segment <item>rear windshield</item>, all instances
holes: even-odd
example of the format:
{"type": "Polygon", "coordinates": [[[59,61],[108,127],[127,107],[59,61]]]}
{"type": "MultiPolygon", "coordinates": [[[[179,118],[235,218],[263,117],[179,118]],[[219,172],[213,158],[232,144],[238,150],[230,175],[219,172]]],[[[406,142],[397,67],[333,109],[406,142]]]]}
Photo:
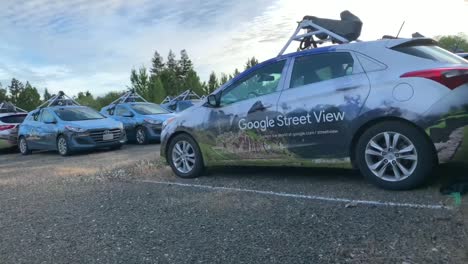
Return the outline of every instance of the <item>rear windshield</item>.
{"type": "Polygon", "coordinates": [[[0,117],[0,121],[4,123],[14,123],[12,124],[18,123],[22,123],[23,121],[27,115],[23,114],[19,115],[14,115],[2,117],[0,117]]]}
{"type": "Polygon", "coordinates": [[[56,110],[55,111],[55,112],[60,119],[66,121],[73,121],[92,120],[101,119],[106,118],[98,112],[89,108],[85,107],[81,107],[79,108],[63,108],[56,110]]]}
{"type": "Polygon", "coordinates": [[[391,49],[410,55],[439,62],[455,64],[464,64],[468,63],[468,61],[450,52],[435,45],[406,45],[402,46],[398,46],[391,49]]]}
{"type": "Polygon", "coordinates": [[[149,115],[164,114],[168,113],[168,111],[158,105],[154,104],[135,104],[131,105],[131,107],[133,110],[139,114],[144,115],[149,115]]]}

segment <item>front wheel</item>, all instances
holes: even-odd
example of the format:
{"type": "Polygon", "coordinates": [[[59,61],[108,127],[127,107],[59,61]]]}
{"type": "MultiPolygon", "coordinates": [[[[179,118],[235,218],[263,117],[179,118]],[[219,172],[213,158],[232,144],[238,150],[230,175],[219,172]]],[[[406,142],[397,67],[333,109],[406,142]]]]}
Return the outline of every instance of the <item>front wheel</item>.
{"type": "Polygon", "coordinates": [[[172,169],[177,176],[184,178],[194,178],[200,176],[204,168],[203,162],[202,155],[197,143],[190,136],[185,134],[181,134],[176,136],[170,143],[168,148],[167,157],[169,163],[172,169]]]}
{"type": "Polygon", "coordinates": [[[146,129],[143,127],[138,127],[136,130],[136,141],[139,145],[143,145],[148,144],[149,140],[148,138],[146,129]]]}
{"type": "Polygon", "coordinates": [[[20,137],[19,142],[19,149],[22,155],[28,155],[32,153],[32,152],[29,148],[27,141],[25,137],[20,137]]]}
{"type": "Polygon", "coordinates": [[[57,142],[57,149],[60,155],[63,156],[67,156],[71,154],[70,148],[67,139],[65,138],[66,137],[62,135],[58,137],[57,142]]]}
{"type": "Polygon", "coordinates": [[[386,121],[375,125],[366,130],[360,138],[357,144],[356,151],[356,161],[361,172],[370,182],[384,189],[399,190],[411,189],[419,186],[424,183],[429,176],[435,163],[434,152],[432,147],[423,132],[412,126],[403,122],[397,121],[386,121]]]}

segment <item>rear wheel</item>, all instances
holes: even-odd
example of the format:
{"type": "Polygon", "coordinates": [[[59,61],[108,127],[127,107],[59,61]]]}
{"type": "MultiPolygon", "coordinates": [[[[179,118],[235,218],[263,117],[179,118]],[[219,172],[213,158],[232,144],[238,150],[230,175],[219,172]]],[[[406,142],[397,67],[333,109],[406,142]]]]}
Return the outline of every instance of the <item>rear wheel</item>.
{"type": "Polygon", "coordinates": [[[32,153],[33,152],[29,149],[27,141],[25,137],[20,137],[19,142],[19,149],[22,155],[28,155],[32,153]]]}
{"type": "Polygon", "coordinates": [[[148,138],[146,129],[143,127],[138,127],[136,130],[136,142],[141,145],[149,144],[148,143],[148,138]]]}
{"type": "Polygon", "coordinates": [[[202,155],[197,143],[188,135],[184,134],[180,134],[175,137],[170,143],[168,148],[167,157],[169,163],[174,173],[180,177],[185,178],[194,178],[200,176],[204,168],[203,162],[202,155]]]}
{"type": "Polygon", "coordinates": [[[385,189],[400,190],[411,189],[420,186],[428,178],[435,163],[433,149],[423,132],[412,126],[403,122],[397,121],[387,121],[375,125],[365,131],[357,143],[356,152],[356,162],[362,174],[370,181],[376,185],[385,189]]]}
{"type": "Polygon", "coordinates": [[[68,142],[68,141],[65,136],[62,135],[58,137],[57,142],[57,149],[60,155],[65,156],[67,156],[71,154],[70,148],[68,142]]]}

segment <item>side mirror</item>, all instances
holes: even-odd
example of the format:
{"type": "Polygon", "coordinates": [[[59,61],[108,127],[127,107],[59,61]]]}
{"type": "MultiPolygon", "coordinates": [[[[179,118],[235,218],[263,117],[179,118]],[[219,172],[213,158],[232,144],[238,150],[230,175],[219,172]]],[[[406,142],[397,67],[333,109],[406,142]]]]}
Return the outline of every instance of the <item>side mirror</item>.
{"type": "Polygon", "coordinates": [[[219,97],[213,94],[209,94],[207,98],[207,102],[210,106],[214,107],[218,107],[220,103],[219,97]]]}

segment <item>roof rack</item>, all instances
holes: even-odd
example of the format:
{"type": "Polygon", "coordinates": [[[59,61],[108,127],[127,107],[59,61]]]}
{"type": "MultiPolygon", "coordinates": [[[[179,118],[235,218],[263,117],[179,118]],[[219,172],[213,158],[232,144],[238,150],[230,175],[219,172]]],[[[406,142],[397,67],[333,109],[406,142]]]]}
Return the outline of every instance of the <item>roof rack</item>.
{"type": "Polygon", "coordinates": [[[49,99],[38,107],[38,108],[42,108],[56,106],[80,106],[80,104],[70,97],[66,95],[63,91],[58,91],[60,92],[56,95],[54,95],[49,99]]]}
{"type": "Polygon", "coordinates": [[[161,104],[170,103],[175,101],[194,100],[200,100],[204,98],[204,96],[200,96],[191,90],[189,89],[174,97],[168,96],[161,102],[161,104]]]}
{"type": "Polygon", "coordinates": [[[298,50],[303,50],[313,48],[317,48],[317,44],[323,44],[327,42],[342,44],[351,42],[352,41],[358,41],[362,27],[362,22],[359,18],[348,11],[344,11],[340,14],[341,20],[325,19],[312,16],[305,16],[302,21],[298,22],[298,27],[282,49],[278,55],[279,56],[283,55],[286,50],[293,41],[300,41],[300,46],[298,50]],[[305,31],[305,33],[301,33],[301,29],[305,31]],[[319,39],[315,41],[314,36],[319,39]]]}
{"type": "Polygon", "coordinates": [[[122,95],[122,96],[115,100],[111,103],[108,105],[113,105],[125,103],[130,102],[138,102],[139,100],[143,102],[149,102],[146,100],[133,89],[132,89],[130,90],[122,95]]]}
{"type": "Polygon", "coordinates": [[[13,103],[4,101],[5,102],[0,103],[0,113],[15,113],[22,112],[26,113],[27,111],[14,105],[13,103]]]}

